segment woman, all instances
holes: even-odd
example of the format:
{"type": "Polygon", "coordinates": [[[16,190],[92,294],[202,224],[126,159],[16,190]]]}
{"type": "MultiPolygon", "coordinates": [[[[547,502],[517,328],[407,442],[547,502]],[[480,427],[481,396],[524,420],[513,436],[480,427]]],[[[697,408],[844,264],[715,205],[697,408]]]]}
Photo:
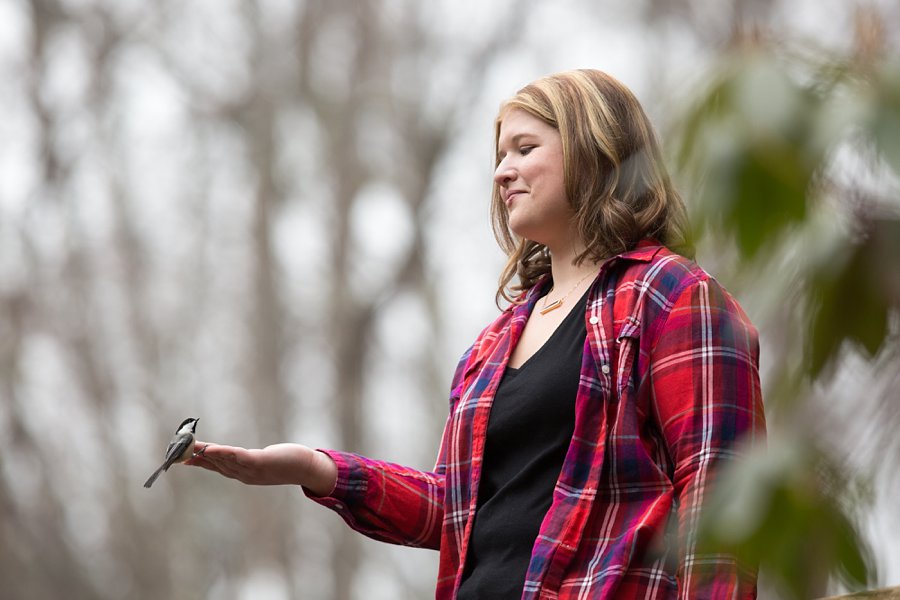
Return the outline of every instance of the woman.
{"type": "Polygon", "coordinates": [[[755,573],[740,568],[730,556],[698,554],[695,536],[702,503],[719,468],[736,455],[738,441],[761,442],[765,429],[758,374],[757,334],[738,304],[709,275],[684,256],[685,209],[665,172],[657,140],[642,108],[628,89],[601,71],[583,70],[552,75],[531,83],[502,105],[496,123],[496,165],[492,204],[493,230],[509,257],[497,294],[511,303],[462,357],[453,380],[449,414],[435,470],[425,472],[346,453],[281,444],[256,451],[211,444],[193,463],[249,484],[297,484],[314,500],[337,511],[351,527],[371,537],[393,543],[441,549],[436,598],[730,598],[755,596],[755,573]]]}

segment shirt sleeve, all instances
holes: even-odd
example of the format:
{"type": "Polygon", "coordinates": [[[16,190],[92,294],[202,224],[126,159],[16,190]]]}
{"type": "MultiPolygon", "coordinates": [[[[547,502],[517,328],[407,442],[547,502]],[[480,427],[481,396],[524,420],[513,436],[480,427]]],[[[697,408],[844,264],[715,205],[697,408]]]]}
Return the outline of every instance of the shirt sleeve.
{"type": "Polygon", "coordinates": [[[661,329],[651,356],[652,392],[661,427],[674,467],[673,481],[678,510],[679,563],[678,568],[679,598],[756,598],[756,575],[753,568],[738,564],[732,556],[720,554],[701,554],[697,552],[697,531],[704,503],[718,471],[739,456],[745,445],[764,443],[765,423],[758,368],[758,334],[739,305],[714,279],[703,279],[689,283],[679,294],[661,329]]]}
{"type": "Polygon", "coordinates": [[[403,545],[439,549],[443,512],[444,478],[441,474],[416,470],[392,463],[374,460],[355,454],[330,450],[322,450],[334,460],[338,471],[336,486],[329,496],[318,497],[304,490],[310,499],[337,512],[351,528],[376,540],[403,545]]]}

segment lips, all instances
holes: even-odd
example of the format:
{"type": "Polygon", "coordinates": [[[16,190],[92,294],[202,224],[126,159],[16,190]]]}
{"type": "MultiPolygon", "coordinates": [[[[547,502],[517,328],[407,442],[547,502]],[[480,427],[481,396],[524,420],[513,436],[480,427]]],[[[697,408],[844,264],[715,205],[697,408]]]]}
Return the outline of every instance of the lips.
{"type": "Polygon", "coordinates": [[[514,198],[519,195],[526,192],[523,190],[508,190],[505,195],[505,202],[508,206],[514,198]]]}

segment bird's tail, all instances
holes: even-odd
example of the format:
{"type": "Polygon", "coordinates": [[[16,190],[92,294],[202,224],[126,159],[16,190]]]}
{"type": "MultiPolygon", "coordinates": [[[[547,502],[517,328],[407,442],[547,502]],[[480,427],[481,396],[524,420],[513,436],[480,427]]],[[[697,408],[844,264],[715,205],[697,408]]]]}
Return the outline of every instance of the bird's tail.
{"type": "Polygon", "coordinates": [[[155,481],[164,469],[164,465],[158,468],[148,479],[144,484],[144,488],[150,488],[155,481]]]}

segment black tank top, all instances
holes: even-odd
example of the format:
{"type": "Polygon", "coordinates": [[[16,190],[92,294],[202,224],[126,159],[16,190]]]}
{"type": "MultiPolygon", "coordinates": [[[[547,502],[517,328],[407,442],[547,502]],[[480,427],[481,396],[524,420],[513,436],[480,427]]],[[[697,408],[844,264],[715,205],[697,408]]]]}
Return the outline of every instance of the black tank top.
{"type": "Polygon", "coordinates": [[[464,572],[457,600],[521,598],[533,545],[542,521],[551,503],[553,491],[574,431],[575,405],[586,335],[585,316],[586,292],[541,348],[518,369],[507,368],[493,400],[486,437],[484,459],[474,523],[468,547],[464,572]]]}

